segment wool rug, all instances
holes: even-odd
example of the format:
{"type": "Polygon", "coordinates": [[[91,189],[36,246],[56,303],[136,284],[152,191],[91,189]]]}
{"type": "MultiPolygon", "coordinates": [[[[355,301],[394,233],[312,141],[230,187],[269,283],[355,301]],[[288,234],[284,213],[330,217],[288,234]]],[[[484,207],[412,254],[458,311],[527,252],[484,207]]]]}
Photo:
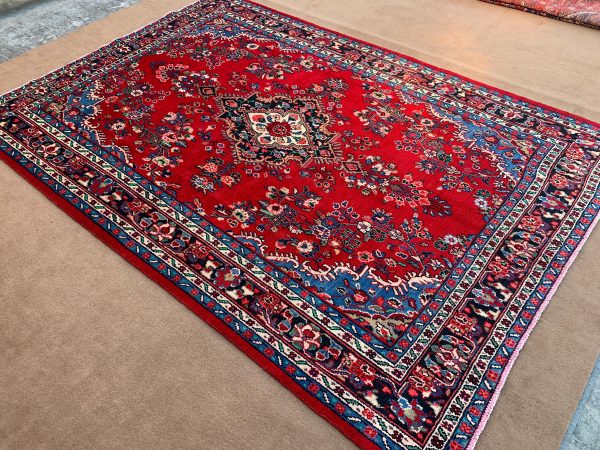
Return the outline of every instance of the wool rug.
{"type": "Polygon", "coordinates": [[[486,2],[505,6],[540,15],[549,17],[576,24],[590,27],[600,29],[600,0],[481,0],[486,2]]]}
{"type": "Polygon", "coordinates": [[[224,334],[309,405],[363,447],[416,448],[471,448],[485,423],[514,358],[567,267],[591,229],[598,207],[598,125],[471,81],[374,46],[314,26],[248,2],[201,2],[179,11],[68,66],[2,97],[0,123],[3,158],[81,223],[224,334]]]}

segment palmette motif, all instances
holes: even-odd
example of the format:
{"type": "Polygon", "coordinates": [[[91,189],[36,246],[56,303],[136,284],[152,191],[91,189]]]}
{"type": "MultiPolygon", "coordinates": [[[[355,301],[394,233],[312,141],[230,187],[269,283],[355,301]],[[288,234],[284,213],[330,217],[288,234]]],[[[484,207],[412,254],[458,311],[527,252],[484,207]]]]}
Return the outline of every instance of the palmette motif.
{"type": "Polygon", "coordinates": [[[461,449],[473,444],[511,358],[592,222],[599,208],[598,126],[532,104],[252,4],[239,0],[231,2],[208,1],[196,3],[0,99],[0,144],[5,155],[23,167],[160,274],[228,328],[244,349],[255,348],[303,392],[300,396],[362,446],[416,449],[461,449]]]}

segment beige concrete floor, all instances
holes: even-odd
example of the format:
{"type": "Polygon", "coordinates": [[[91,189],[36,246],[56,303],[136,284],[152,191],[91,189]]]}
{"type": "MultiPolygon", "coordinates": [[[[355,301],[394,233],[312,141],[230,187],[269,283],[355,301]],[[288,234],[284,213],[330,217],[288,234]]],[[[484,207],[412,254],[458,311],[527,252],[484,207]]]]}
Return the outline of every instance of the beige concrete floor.
{"type": "MultiPolygon", "coordinates": [[[[353,445],[208,326],[83,229],[4,165],[0,165],[0,225],[5,237],[0,244],[0,449],[196,448],[211,449],[350,449],[353,445]]],[[[359,37],[600,122],[600,32],[472,0],[294,0],[263,1],[263,3],[323,25],[359,37]]],[[[599,232],[594,232],[520,354],[479,444],[478,449],[557,449],[600,348],[600,301],[599,232]]],[[[15,87],[185,4],[187,0],[143,0],[136,5],[0,66],[0,91],[15,87]]]]}

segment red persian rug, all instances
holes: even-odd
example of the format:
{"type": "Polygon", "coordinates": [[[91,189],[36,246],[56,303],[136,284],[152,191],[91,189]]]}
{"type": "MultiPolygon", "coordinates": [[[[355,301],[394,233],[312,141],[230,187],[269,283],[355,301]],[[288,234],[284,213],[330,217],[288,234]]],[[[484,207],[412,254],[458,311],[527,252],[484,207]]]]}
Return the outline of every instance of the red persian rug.
{"type": "Polygon", "coordinates": [[[558,19],[576,24],[600,29],[600,0],[481,0],[486,2],[500,5],[558,19]]]}
{"type": "Polygon", "coordinates": [[[310,406],[363,448],[408,449],[472,449],[491,411],[513,361],[574,256],[589,233],[600,209],[600,126],[593,123],[242,0],[226,1],[207,0],[178,11],[73,63],[0,98],[0,156],[82,224],[227,337],[310,406]]]}

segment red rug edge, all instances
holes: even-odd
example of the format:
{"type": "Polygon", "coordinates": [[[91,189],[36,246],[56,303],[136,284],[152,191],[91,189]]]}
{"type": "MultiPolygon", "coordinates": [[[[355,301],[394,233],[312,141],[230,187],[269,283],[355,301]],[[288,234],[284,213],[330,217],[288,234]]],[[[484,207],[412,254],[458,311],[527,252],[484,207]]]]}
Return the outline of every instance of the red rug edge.
{"type": "Polygon", "coordinates": [[[316,413],[345,435],[349,439],[361,448],[367,450],[380,448],[370,440],[328,408],[320,401],[309,394],[291,379],[285,372],[219,320],[182,290],[118,243],[114,237],[92,221],[81,211],[58,194],[5,153],[0,151],[0,158],[4,163],[32,185],[57,207],[63,211],[72,219],[133,266],[161,287],[233,344],[297,397],[316,413]]]}
{"type": "Polygon", "coordinates": [[[524,12],[553,20],[556,20],[575,25],[600,30],[600,26],[594,23],[584,21],[580,21],[576,19],[570,19],[569,17],[560,15],[542,10],[523,6],[506,1],[500,0],[479,0],[496,6],[500,6],[524,12]]]}
{"type": "MultiPolygon", "coordinates": [[[[227,339],[314,411],[362,449],[376,449],[380,448],[318,400],[310,395],[290,378],[286,373],[201,306],[185,293],[122,246],[110,235],[69,202],[57,194],[34,175],[29,172],[4,152],[0,152],[0,159],[43,194],[47,198],[93,235],[183,304],[201,319],[227,339]]],[[[289,18],[393,54],[429,68],[489,89],[494,92],[514,98],[559,114],[565,115],[596,127],[600,127],[600,123],[578,115],[476,80],[455,72],[428,63],[419,59],[297,17],[251,0],[244,1],[289,18]]],[[[520,340],[518,349],[513,354],[502,375],[499,385],[495,391],[495,398],[487,406],[484,419],[476,429],[468,448],[473,449],[487,422],[514,362],[541,315],[547,306],[560,283],[597,223],[600,216],[594,222],[589,228],[585,238],[579,244],[561,272],[560,276],[536,313],[536,317],[520,340]]],[[[115,41],[136,32],[132,31],[103,45],[99,49],[112,45],[115,41]]],[[[41,79],[60,69],[59,67],[34,80],[41,79]]],[[[0,94],[5,95],[27,84],[0,94]]],[[[89,53],[73,61],[85,58],[89,53]]]]}

